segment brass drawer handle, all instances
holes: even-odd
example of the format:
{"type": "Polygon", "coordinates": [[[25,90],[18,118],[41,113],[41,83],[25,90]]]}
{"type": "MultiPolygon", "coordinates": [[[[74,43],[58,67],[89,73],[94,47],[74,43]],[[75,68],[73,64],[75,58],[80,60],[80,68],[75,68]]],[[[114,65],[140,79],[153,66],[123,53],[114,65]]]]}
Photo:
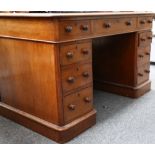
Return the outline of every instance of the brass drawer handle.
{"type": "Polygon", "coordinates": [[[86,103],[90,103],[91,101],[92,100],[88,97],[85,97],[84,100],[86,103]]]}
{"type": "Polygon", "coordinates": [[[74,83],[75,82],[75,78],[71,76],[69,77],[68,77],[67,81],[70,83],[74,83]]]}
{"type": "Polygon", "coordinates": [[[71,105],[68,105],[69,110],[75,110],[76,106],[73,104],[69,104],[71,105]]]}
{"type": "Polygon", "coordinates": [[[144,53],[149,56],[150,56],[150,53],[148,52],[144,53]]]}
{"type": "Polygon", "coordinates": [[[138,75],[142,77],[144,75],[142,73],[138,73],[138,75]]]}
{"type": "Polygon", "coordinates": [[[139,39],[142,41],[146,41],[146,39],[144,38],[139,39]]]}
{"type": "Polygon", "coordinates": [[[84,31],[88,31],[89,27],[88,25],[81,25],[81,29],[84,31]]]}
{"type": "Polygon", "coordinates": [[[109,23],[105,23],[104,26],[106,28],[111,28],[111,24],[109,23]]]}
{"type": "Polygon", "coordinates": [[[145,24],[147,22],[145,20],[141,20],[140,23],[141,24],[145,24]]]}
{"type": "Polygon", "coordinates": [[[127,26],[131,26],[132,25],[132,21],[127,21],[126,24],[127,26]]]}
{"type": "Polygon", "coordinates": [[[141,54],[137,55],[141,58],[145,57],[141,54]]]}
{"type": "Polygon", "coordinates": [[[87,72],[83,72],[82,76],[83,74],[83,77],[87,77],[85,78],[89,77],[89,73],[87,72]]]}
{"type": "Polygon", "coordinates": [[[72,32],[72,28],[73,30],[72,26],[66,26],[65,29],[65,31],[69,33],[70,32],[72,32]]]}
{"type": "Polygon", "coordinates": [[[150,20],[146,21],[150,24],[152,23],[152,20],[150,20]]]}
{"type": "Polygon", "coordinates": [[[89,50],[85,49],[82,49],[82,53],[86,55],[89,53],[89,50]]]}
{"type": "Polygon", "coordinates": [[[145,70],[146,73],[150,73],[150,70],[145,70]]]}
{"type": "Polygon", "coordinates": [[[73,58],[73,55],[75,55],[71,52],[67,52],[67,55],[66,53],[67,58],[73,58]]]}

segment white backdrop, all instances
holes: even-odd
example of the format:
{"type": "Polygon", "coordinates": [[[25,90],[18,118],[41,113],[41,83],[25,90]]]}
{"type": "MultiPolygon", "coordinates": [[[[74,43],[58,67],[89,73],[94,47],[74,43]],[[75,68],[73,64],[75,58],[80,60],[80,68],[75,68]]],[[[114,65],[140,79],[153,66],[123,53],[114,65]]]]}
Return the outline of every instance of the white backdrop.
{"type": "Polygon", "coordinates": [[[155,11],[155,0],[0,0],[0,10],[3,11],[11,10],[15,11],[20,10],[20,11],[33,10],[42,11],[40,10],[47,11],[92,11],[155,11]]]}

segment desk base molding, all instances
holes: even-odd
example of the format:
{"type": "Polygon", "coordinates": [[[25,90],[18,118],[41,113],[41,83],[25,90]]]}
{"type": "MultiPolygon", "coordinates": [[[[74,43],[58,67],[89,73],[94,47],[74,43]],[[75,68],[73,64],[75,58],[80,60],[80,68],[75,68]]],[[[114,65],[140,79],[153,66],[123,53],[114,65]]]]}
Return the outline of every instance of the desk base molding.
{"type": "Polygon", "coordinates": [[[133,98],[137,98],[144,95],[146,93],[150,91],[151,87],[151,81],[147,81],[144,83],[136,87],[131,87],[123,85],[119,85],[114,83],[104,82],[94,81],[94,86],[97,90],[98,89],[112,93],[116,93],[116,94],[125,96],[133,98]]]}
{"type": "Polygon", "coordinates": [[[64,126],[59,126],[48,122],[29,114],[25,112],[19,110],[8,105],[4,103],[0,102],[0,115],[5,117],[18,123],[26,127],[43,135],[59,143],[64,143],[70,140],[86,130],[87,129],[96,124],[96,110],[93,110],[85,115],[68,124],[64,126]]]}

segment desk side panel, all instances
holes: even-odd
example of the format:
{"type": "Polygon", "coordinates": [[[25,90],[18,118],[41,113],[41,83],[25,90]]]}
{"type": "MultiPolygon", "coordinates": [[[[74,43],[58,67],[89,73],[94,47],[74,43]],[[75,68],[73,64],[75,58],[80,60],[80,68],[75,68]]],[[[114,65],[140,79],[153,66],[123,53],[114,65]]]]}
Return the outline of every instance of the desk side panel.
{"type": "Polygon", "coordinates": [[[56,51],[54,45],[50,44],[20,40],[1,38],[0,41],[0,87],[1,101],[15,108],[28,113],[35,116],[52,123],[58,124],[59,120],[59,101],[57,100],[61,100],[61,96],[58,96],[58,88],[57,84],[58,80],[57,81],[56,51]]]}

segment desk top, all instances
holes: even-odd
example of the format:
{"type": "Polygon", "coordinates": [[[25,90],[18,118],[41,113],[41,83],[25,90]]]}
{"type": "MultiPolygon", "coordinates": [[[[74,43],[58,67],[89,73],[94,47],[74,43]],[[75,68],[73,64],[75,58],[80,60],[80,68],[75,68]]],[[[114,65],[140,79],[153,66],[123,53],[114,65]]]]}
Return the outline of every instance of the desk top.
{"type": "Polygon", "coordinates": [[[131,11],[127,12],[123,11],[115,12],[111,11],[99,12],[96,11],[92,12],[88,11],[90,12],[85,11],[87,12],[55,12],[39,13],[33,13],[35,12],[31,13],[27,12],[13,13],[0,13],[0,17],[74,17],[79,16],[77,17],[82,16],[109,16],[113,15],[111,16],[118,15],[151,15],[155,16],[155,14],[152,12],[142,11],[144,12],[137,12],[131,11]]]}

